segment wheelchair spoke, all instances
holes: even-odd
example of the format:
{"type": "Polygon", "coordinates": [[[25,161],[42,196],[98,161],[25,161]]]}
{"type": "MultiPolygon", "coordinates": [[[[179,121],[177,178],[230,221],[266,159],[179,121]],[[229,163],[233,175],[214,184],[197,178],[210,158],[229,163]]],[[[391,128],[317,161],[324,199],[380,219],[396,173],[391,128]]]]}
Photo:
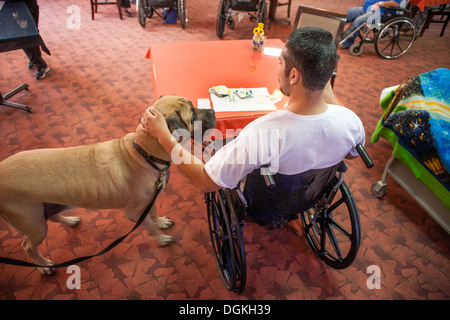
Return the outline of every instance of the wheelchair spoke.
{"type": "Polygon", "coordinates": [[[343,259],[342,254],[340,250],[339,245],[336,239],[336,237],[332,229],[328,225],[325,227],[326,231],[325,233],[327,234],[335,253],[339,256],[337,258],[330,254],[330,252],[326,250],[324,251],[327,253],[336,260],[338,261],[342,261],[343,259]]]}
{"type": "Polygon", "coordinates": [[[403,50],[403,48],[401,48],[399,38],[395,41],[395,43],[398,47],[401,53],[403,50]]]}
{"type": "Polygon", "coordinates": [[[348,232],[338,223],[333,219],[329,219],[329,221],[328,222],[338,230],[349,239],[351,239],[352,235],[348,232]]]}
{"type": "Polygon", "coordinates": [[[333,205],[329,207],[328,211],[331,212],[332,212],[345,201],[343,197],[340,198],[340,199],[336,201],[333,205]]]}
{"type": "Polygon", "coordinates": [[[391,47],[391,49],[389,55],[392,56],[393,50],[393,46],[394,42],[392,41],[388,43],[381,51],[383,52],[387,49],[389,48],[387,47],[391,47]]]}

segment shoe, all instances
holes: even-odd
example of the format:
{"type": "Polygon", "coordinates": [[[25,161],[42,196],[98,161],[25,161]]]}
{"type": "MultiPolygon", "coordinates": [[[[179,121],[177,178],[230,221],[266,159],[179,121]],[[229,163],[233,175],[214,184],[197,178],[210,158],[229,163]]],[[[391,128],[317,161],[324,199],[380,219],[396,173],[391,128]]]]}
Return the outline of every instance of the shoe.
{"type": "Polygon", "coordinates": [[[131,12],[129,12],[126,8],[124,11],[128,17],[131,17],[131,12]]]}
{"type": "Polygon", "coordinates": [[[36,68],[36,65],[34,64],[30,61],[28,64],[28,69],[32,69],[36,68]]]}
{"type": "Polygon", "coordinates": [[[35,74],[35,78],[38,80],[40,80],[44,78],[45,78],[46,74],[46,73],[50,71],[50,68],[46,67],[48,68],[38,68],[35,74]]]}

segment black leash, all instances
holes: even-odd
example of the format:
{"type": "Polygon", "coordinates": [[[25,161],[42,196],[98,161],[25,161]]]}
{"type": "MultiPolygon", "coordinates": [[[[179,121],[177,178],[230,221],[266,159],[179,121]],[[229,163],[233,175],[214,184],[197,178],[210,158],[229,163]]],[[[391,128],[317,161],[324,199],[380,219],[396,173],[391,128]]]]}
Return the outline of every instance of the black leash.
{"type": "Polygon", "coordinates": [[[121,237],[117,239],[105,248],[96,254],[81,257],[77,258],[61,263],[53,265],[47,266],[42,266],[32,263],[20,260],[12,259],[10,258],[0,257],[0,263],[8,264],[12,265],[28,267],[54,268],[65,267],[76,264],[91,258],[102,255],[109,251],[116,246],[121,242],[130,234],[137,228],[139,227],[148,214],[151,208],[154,204],[159,193],[162,189],[162,184],[157,184],[156,192],[154,197],[148,206],[144,211],[139,219],[134,226],[128,233],[121,237]]]}
{"type": "Polygon", "coordinates": [[[53,265],[47,266],[42,266],[32,263],[25,261],[2,257],[0,257],[0,263],[19,266],[29,267],[52,268],[58,268],[65,267],[76,264],[91,258],[105,254],[116,246],[126,238],[130,234],[141,225],[141,224],[147,216],[150,210],[154,204],[156,200],[158,195],[163,188],[164,184],[163,180],[166,172],[169,168],[170,162],[165,161],[154,157],[146,153],[141,147],[134,143],[133,139],[133,144],[136,149],[144,158],[149,164],[160,172],[160,175],[158,179],[155,184],[156,191],[154,197],[150,203],[141,215],[139,219],[134,226],[128,233],[112,242],[112,243],[102,250],[96,254],[81,257],[77,258],[61,263],[53,265]],[[154,162],[156,158],[156,162],[167,165],[167,167],[163,169],[158,168],[154,163],[151,163],[152,159],[154,162]]]}

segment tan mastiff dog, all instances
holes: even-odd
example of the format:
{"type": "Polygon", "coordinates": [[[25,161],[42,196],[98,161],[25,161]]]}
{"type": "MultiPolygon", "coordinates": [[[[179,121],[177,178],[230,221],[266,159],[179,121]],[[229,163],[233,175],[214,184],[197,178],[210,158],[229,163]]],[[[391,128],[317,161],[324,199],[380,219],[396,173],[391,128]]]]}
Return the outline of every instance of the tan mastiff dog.
{"type": "MultiPolygon", "coordinates": [[[[143,131],[139,125],[134,133],[129,133],[122,138],[92,145],[64,148],[34,150],[21,152],[0,162],[0,216],[17,230],[23,238],[22,246],[35,264],[42,266],[50,266],[54,263],[42,256],[36,247],[43,241],[47,231],[47,218],[74,227],[80,222],[80,218],[59,215],[58,213],[70,207],[79,207],[93,209],[123,208],[127,218],[136,222],[155,194],[155,182],[159,179],[165,186],[167,179],[163,173],[170,163],[170,157],[154,137],[143,131]]],[[[163,96],[154,105],[165,117],[170,130],[185,129],[194,137],[194,121],[201,121],[202,134],[215,126],[214,110],[202,110],[194,108],[187,99],[175,96],[163,96]]],[[[154,206],[141,225],[162,245],[166,245],[173,241],[172,237],[165,234],[159,230],[169,228],[172,224],[171,219],[158,217],[154,206]]],[[[49,268],[38,268],[42,274],[52,274],[55,269],[49,268]]]]}

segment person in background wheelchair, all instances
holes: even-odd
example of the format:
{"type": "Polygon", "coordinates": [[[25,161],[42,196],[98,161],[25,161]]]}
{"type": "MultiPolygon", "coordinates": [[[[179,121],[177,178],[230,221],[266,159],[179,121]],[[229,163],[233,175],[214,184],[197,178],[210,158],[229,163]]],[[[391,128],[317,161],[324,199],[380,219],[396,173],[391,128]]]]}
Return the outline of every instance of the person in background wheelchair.
{"type": "MultiPolygon", "coordinates": [[[[347,11],[347,22],[352,24],[343,32],[342,39],[346,38],[353,32],[366,22],[372,23],[374,22],[369,20],[375,20],[377,11],[379,11],[380,17],[385,11],[384,6],[392,7],[396,8],[400,6],[401,0],[380,1],[376,0],[365,0],[362,6],[358,7],[353,7],[347,11]]],[[[340,45],[340,48],[345,49],[349,48],[353,43],[359,34],[359,30],[353,34],[340,45]]]]}
{"type": "Polygon", "coordinates": [[[339,163],[345,158],[355,158],[358,154],[354,147],[358,144],[364,144],[365,134],[362,123],[356,114],[348,108],[340,106],[332,93],[329,81],[339,59],[331,33],[320,28],[312,27],[304,27],[296,30],[289,36],[280,56],[279,71],[279,79],[281,91],[290,98],[285,108],[262,116],[245,127],[236,138],[217,151],[206,164],[186,150],[173,138],[161,113],[153,107],[149,107],[141,120],[142,129],[156,137],[168,153],[173,154],[173,149],[183,160],[178,166],[194,185],[204,192],[210,192],[225,188],[234,188],[239,185],[240,181],[250,173],[266,164],[271,164],[270,172],[288,175],[294,175],[314,169],[328,168],[339,163]]]}

